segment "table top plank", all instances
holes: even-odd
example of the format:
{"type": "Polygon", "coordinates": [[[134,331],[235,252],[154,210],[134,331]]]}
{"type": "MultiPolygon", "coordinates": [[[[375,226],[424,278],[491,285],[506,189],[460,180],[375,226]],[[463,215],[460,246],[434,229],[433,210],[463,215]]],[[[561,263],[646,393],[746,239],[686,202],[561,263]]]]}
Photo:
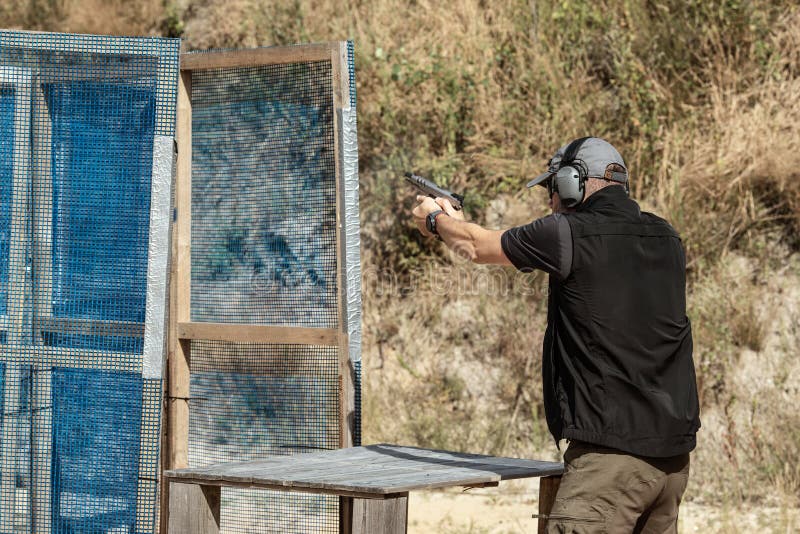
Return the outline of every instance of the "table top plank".
{"type": "Polygon", "coordinates": [[[179,482],[198,483],[208,482],[217,485],[232,485],[297,490],[385,495],[423,489],[486,484],[510,479],[557,475],[562,473],[564,467],[561,463],[452,452],[383,444],[283,456],[274,456],[252,461],[227,463],[195,468],[166,471],[165,476],[179,482]]]}

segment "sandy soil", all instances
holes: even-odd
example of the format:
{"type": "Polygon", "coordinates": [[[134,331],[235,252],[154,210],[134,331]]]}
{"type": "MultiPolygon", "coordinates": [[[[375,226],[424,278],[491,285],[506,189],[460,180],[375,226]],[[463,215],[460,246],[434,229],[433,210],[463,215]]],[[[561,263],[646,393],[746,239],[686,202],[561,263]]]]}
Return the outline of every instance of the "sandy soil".
{"type": "MultiPolygon", "coordinates": [[[[504,482],[500,487],[475,489],[464,492],[456,490],[417,492],[410,493],[409,510],[409,534],[503,534],[536,533],[537,520],[531,516],[538,511],[538,482],[534,480],[504,482]]],[[[775,533],[789,533],[800,532],[800,509],[783,507],[735,508],[707,506],[688,502],[682,505],[679,526],[679,533],[709,533],[730,534],[744,532],[775,533]]]]}

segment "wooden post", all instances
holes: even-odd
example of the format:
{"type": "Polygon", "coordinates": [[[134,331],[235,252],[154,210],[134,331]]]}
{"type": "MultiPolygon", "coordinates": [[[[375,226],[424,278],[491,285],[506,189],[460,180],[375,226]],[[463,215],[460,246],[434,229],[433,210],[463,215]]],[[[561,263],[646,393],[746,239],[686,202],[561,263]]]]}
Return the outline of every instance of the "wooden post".
{"type": "Polygon", "coordinates": [[[342,108],[349,104],[349,78],[347,70],[346,48],[344,42],[333,42],[330,52],[332,75],[332,95],[334,107],[334,134],[336,197],[336,248],[337,270],[337,304],[338,328],[340,332],[339,345],[339,448],[353,447],[354,443],[355,415],[355,373],[349,353],[348,321],[346,304],[347,300],[345,265],[344,188],[342,129],[341,124],[342,120],[341,113],[342,108]]]}
{"type": "MultiPolygon", "coordinates": [[[[191,71],[181,71],[178,88],[177,120],[176,129],[177,155],[175,189],[175,207],[176,219],[173,224],[171,264],[170,271],[167,374],[166,381],[166,403],[162,461],[164,470],[188,467],[190,372],[190,340],[180,340],[177,331],[178,322],[188,322],[190,318],[191,260],[191,168],[192,164],[191,143],[192,112],[191,103],[191,71]]],[[[162,531],[166,528],[168,518],[166,513],[162,513],[161,523],[162,531]]],[[[167,490],[162,491],[162,510],[166,510],[167,490]]]]}
{"type": "Polygon", "coordinates": [[[538,534],[545,534],[550,512],[554,504],[555,500],[561,480],[561,475],[556,476],[540,477],[539,500],[538,527],[538,534]]]}
{"type": "Polygon", "coordinates": [[[403,534],[407,533],[408,503],[408,492],[385,498],[371,498],[340,497],[340,534],[403,534]]]}
{"type": "Polygon", "coordinates": [[[167,534],[219,534],[220,528],[221,486],[207,486],[195,484],[186,484],[166,479],[164,483],[169,485],[165,492],[168,496],[168,509],[164,516],[168,517],[167,534]]]}

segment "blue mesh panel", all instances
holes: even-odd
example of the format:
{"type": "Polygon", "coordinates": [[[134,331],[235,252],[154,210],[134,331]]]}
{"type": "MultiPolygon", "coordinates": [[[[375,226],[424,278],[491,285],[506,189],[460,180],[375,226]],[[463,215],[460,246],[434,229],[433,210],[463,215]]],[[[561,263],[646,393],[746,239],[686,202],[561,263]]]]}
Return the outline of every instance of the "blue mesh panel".
{"type": "Polygon", "coordinates": [[[114,529],[133,532],[136,515],[143,381],[141,375],[114,371],[69,369],[55,368],[52,373],[53,438],[52,465],[52,506],[54,533],[104,533],[114,529]]]}
{"type": "Polygon", "coordinates": [[[8,266],[10,235],[11,198],[13,175],[13,151],[15,135],[14,120],[14,102],[15,96],[13,90],[4,88],[0,84],[0,315],[6,315],[7,309],[8,283],[8,266]]]}
{"type": "Polygon", "coordinates": [[[149,229],[150,187],[155,113],[154,91],[118,84],[71,82],[64,84],[44,86],[52,124],[53,236],[53,316],[63,317],[144,322],[147,260],[147,237],[149,229]]]}

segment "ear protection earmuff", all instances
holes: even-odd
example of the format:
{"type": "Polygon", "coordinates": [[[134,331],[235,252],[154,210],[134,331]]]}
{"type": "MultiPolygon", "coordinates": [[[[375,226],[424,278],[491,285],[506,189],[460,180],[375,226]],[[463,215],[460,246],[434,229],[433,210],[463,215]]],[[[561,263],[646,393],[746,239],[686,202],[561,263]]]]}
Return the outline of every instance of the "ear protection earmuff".
{"type": "Polygon", "coordinates": [[[592,137],[584,137],[572,141],[567,147],[559,163],[559,167],[556,173],[548,182],[549,193],[558,192],[561,203],[568,208],[575,207],[583,201],[585,194],[585,183],[588,177],[588,170],[584,162],[576,158],[578,152],[583,143],[592,137]]]}

